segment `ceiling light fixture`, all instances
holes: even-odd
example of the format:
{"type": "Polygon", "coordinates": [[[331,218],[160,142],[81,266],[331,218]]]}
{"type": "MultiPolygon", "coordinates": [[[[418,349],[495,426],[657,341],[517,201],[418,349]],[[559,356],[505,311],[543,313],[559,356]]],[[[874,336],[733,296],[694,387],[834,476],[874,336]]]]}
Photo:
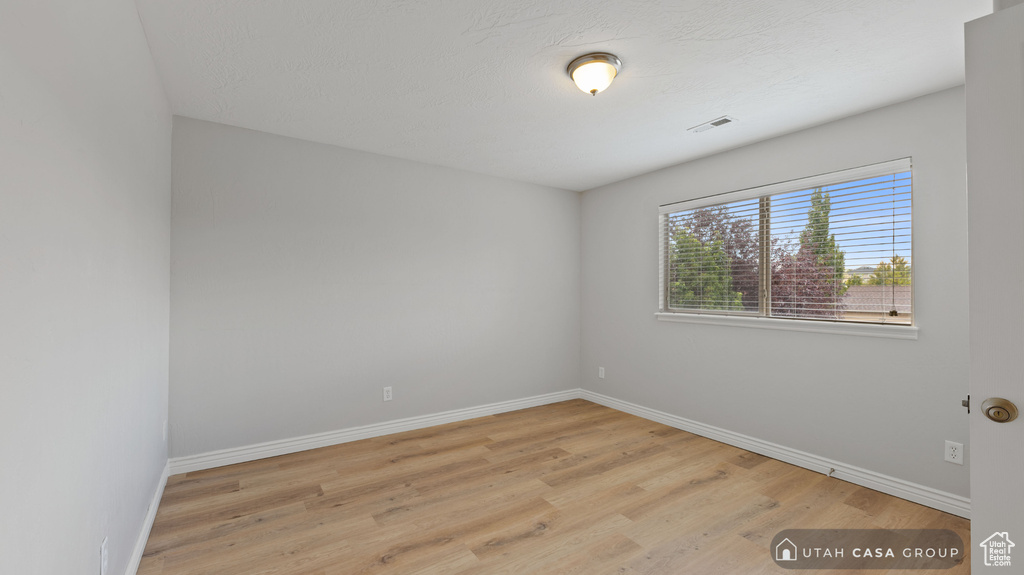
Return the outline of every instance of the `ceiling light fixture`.
{"type": "Polygon", "coordinates": [[[580,90],[595,95],[608,87],[616,76],[621,67],[621,61],[615,55],[608,53],[590,53],[574,59],[567,68],[568,73],[580,90]]]}

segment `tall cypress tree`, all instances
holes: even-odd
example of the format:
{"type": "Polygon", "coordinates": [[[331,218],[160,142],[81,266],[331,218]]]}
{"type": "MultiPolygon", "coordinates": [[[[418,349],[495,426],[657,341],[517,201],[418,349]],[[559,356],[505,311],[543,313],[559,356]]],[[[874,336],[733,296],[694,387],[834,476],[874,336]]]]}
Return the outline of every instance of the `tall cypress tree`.
{"type": "Polygon", "coordinates": [[[815,261],[822,268],[821,272],[829,276],[827,280],[836,286],[837,295],[842,295],[846,290],[843,280],[845,273],[845,253],[837,246],[835,235],[830,232],[831,203],[829,194],[818,187],[811,195],[808,213],[808,222],[800,237],[800,251],[807,250],[814,254],[815,261]]]}
{"type": "Polygon", "coordinates": [[[798,248],[793,252],[785,245],[772,245],[772,314],[780,316],[842,318],[844,308],[841,296],[848,290],[843,281],[845,273],[845,254],[839,247],[830,229],[831,204],[829,194],[818,188],[812,193],[807,214],[807,223],[800,235],[798,248]]]}

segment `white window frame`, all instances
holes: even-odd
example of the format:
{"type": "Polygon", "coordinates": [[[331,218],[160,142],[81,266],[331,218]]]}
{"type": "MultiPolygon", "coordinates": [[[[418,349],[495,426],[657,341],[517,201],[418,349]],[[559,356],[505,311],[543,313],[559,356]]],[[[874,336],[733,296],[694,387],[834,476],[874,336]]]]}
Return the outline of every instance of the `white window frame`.
{"type": "MultiPolygon", "coordinates": [[[[666,308],[666,279],[668,256],[668,243],[663,239],[669,215],[683,211],[747,200],[902,172],[912,171],[912,161],[910,157],[751,188],[662,205],[659,209],[658,228],[658,250],[659,262],[657,319],[663,321],[769,329],[916,340],[918,336],[917,313],[915,308],[912,318],[912,325],[898,324],[866,323],[827,319],[782,318],[746,313],[725,313],[696,310],[670,311],[666,308]]],[[[913,304],[916,282],[911,281],[911,300],[913,304]]]]}

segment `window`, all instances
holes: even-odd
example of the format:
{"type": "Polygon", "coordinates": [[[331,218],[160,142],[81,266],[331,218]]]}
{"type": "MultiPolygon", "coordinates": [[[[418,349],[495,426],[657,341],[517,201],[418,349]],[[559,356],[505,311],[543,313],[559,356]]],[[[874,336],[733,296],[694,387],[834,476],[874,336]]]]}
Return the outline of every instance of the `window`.
{"type": "Polygon", "coordinates": [[[913,325],[912,274],[912,185],[910,158],[799,180],[661,206],[661,313],[710,314],[905,325],[913,325]]]}

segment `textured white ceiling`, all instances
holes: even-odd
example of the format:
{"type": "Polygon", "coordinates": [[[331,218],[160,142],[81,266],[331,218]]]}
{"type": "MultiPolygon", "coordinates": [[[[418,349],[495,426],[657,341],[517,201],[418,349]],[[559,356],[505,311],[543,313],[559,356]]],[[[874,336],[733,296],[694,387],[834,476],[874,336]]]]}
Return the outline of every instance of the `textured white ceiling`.
{"type": "Polygon", "coordinates": [[[991,0],[299,0],[137,0],[152,51],[176,114],[357,149],[574,190],[583,190],[684,161],[963,83],[963,23],[991,12],[991,0]],[[569,60],[590,51],[608,51],[620,56],[624,68],[608,91],[593,97],[578,91],[564,71],[569,60]],[[725,114],[739,119],[736,124],[693,135],[685,129],[725,114]]]}

